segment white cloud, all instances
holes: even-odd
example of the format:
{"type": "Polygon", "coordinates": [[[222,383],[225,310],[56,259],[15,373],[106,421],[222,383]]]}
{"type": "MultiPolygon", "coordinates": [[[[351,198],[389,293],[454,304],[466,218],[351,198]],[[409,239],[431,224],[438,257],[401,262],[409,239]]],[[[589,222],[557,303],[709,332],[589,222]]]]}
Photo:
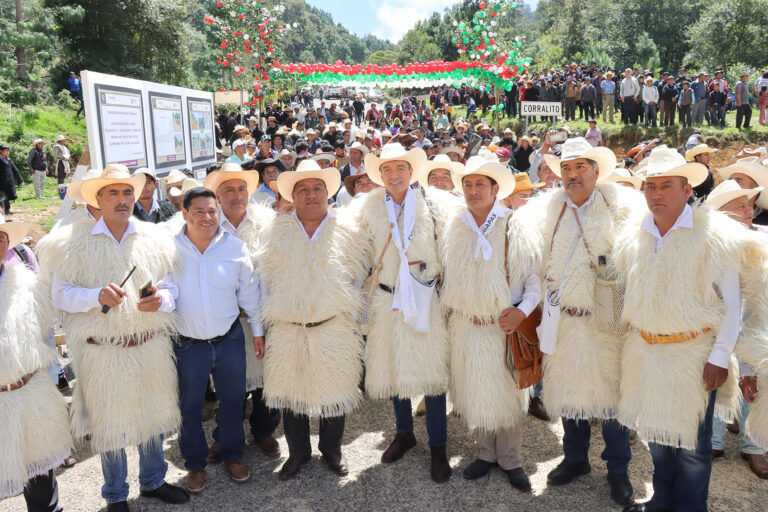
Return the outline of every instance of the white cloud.
{"type": "Polygon", "coordinates": [[[381,22],[375,32],[382,34],[393,43],[397,43],[417,22],[429,18],[434,11],[442,12],[444,8],[456,3],[456,0],[385,0],[377,11],[377,19],[381,22]]]}

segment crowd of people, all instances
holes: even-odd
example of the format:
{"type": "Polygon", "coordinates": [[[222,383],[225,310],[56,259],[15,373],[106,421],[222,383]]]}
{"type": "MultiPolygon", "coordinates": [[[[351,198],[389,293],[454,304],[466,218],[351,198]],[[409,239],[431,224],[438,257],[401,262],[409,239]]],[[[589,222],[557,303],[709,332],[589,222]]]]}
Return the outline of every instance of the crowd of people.
{"type": "Polygon", "coordinates": [[[344,107],[309,109],[299,101],[243,115],[223,112],[218,119],[224,163],[210,165],[202,182],[179,170],[159,178],[152,169],[110,164],[68,184],[67,193],[76,205],[26,257],[39,262],[38,276],[13,254],[29,228],[24,223],[0,221],[0,339],[0,406],[8,416],[0,427],[6,447],[0,469],[0,500],[23,491],[29,510],[59,510],[54,469],[68,459],[74,440],[88,440],[101,459],[104,480],[101,491],[110,511],[128,511],[126,446],[138,446],[140,495],[178,505],[207,487],[206,465],[222,463],[233,482],[247,482],[245,405],[248,396],[254,405],[247,421],[253,442],[268,457],[281,456],[274,432],[282,420],[289,453],[278,474],[280,481],[296,477],[311,457],[310,419],[319,418],[319,449],[328,467],[342,477],[350,472],[343,450],[345,417],[365,399],[392,399],[394,434],[380,461],[394,464],[415,446],[412,399],[426,416],[431,479],[438,483],[451,478],[446,413],[448,399],[477,439],[477,458],[461,472],[468,481],[500,468],[513,488],[528,493],[532,484],[522,465],[522,417],[562,418],[564,458],[547,477],[548,486],[562,486],[593,470],[588,461],[592,420],[601,422],[610,497],[626,511],[706,510],[713,457],[723,455],[725,424],[740,429],[742,455],[757,476],[768,478],[768,397],[756,393],[768,384],[766,325],[768,282],[768,175],[766,147],[744,150],[724,169],[710,168],[713,151],[695,134],[678,149],[650,139],[634,148],[621,161],[591,135],[558,130],[518,136],[508,129],[499,134],[481,120],[407,119],[426,104],[406,99],[391,108],[405,108],[398,131],[344,114],[344,107]],[[54,312],[64,329],[76,379],[70,417],[48,370],[57,357],[48,340],[54,312]],[[654,465],[652,500],[638,505],[627,473],[636,437],[648,441],[654,465]],[[186,473],[181,486],[167,483],[162,441],[175,431],[186,473]],[[203,427],[204,410],[217,399],[216,428],[209,439],[203,427]]]}

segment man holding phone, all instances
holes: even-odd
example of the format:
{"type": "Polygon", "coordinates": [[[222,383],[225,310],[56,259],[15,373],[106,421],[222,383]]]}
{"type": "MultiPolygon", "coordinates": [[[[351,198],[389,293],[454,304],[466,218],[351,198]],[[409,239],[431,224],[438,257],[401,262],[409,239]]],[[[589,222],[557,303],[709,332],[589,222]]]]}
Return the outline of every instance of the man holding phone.
{"type": "Polygon", "coordinates": [[[102,215],[96,223],[78,222],[55,229],[41,241],[40,264],[44,274],[52,274],[52,298],[61,315],[78,380],[72,404],[73,434],[81,440],[89,435],[91,448],[100,453],[104,480],[102,495],[108,503],[108,512],[129,510],[126,501],[128,496],[126,446],[138,446],[139,455],[141,495],[176,504],[187,502],[190,496],[181,488],[165,483],[167,467],[163,452],[163,435],[179,428],[179,414],[176,371],[170,334],[174,329],[174,311],[177,289],[169,275],[178,263],[175,249],[163,231],[153,224],[140,222],[132,218],[134,204],[144,185],[144,176],[131,176],[126,166],[111,164],[98,177],[83,181],[80,192],[88,206],[99,209],[102,215]],[[140,298],[140,285],[148,282],[144,296],[140,298]],[[123,286],[118,286],[130,272],[131,276],[123,286]]]}

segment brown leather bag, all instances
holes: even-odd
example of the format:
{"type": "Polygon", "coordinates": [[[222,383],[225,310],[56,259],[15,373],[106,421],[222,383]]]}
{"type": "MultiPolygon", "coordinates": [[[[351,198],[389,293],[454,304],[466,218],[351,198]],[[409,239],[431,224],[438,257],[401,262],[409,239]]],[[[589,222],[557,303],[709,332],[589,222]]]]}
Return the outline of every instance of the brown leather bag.
{"type": "MultiPolygon", "coordinates": [[[[532,313],[521,322],[516,330],[511,336],[507,335],[505,339],[505,364],[515,380],[519,389],[524,389],[537,384],[542,380],[542,368],[543,354],[540,349],[538,336],[535,329],[541,324],[542,314],[541,307],[537,307],[532,313]]],[[[506,276],[508,284],[510,276],[508,262],[509,236],[508,230],[505,234],[505,264],[506,276]]]]}

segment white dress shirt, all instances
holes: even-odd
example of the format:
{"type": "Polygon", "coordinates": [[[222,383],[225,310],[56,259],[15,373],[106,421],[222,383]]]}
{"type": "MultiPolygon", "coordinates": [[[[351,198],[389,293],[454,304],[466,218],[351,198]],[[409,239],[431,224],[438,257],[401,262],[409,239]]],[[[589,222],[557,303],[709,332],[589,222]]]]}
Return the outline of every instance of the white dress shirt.
{"type": "Polygon", "coordinates": [[[532,313],[541,301],[542,295],[542,286],[541,277],[537,269],[535,270],[522,282],[515,283],[511,288],[511,305],[522,311],[527,317],[532,313]]]}
{"type": "MultiPolygon", "coordinates": [[[[738,272],[734,269],[727,269],[723,275],[713,282],[713,286],[725,303],[726,313],[718,330],[715,343],[708,360],[711,364],[728,369],[730,358],[733,351],[741,329],[741,292],[738,272]]],[[[649,214],[642,222],[641,228],[655,237],[655,252],[657,253],[664,248],[672,233],[678,229],[693,229],[693,211],[687,204],[683,211],[669,231],[662,237],[654,221],[653,215],[649,214]]]]}
{"type": "Polygon", "coordinates": [[[222,210],[219,210],[220,226],[229,233],[234,236],[239,238],[238,236],[238,232],[245,224],[250,222],[254,222],[247,209],[246,210],[245,215],[237,227],[233,225],[223,212],[222,210]]]}
{"type": "Polygon", "coordinates": [[[255,278],[251,259],[246,244],[223,229],[219,229],[217,235],[202,254],[187,236],[185,224],[175,237],[174,241],[182,259],[182,266],[174,274],[180,292],[176,304],[176,310],[179,316],[178,331],[182,336],[205,340],[225,334],[237,319],[241,308],[245,311],[254,336],[263,336],[264,332],[261,317],[261,295],[259,283],[255,278]]]}
{"type": "Polygon", "coordinates": [[[307,233],[302,222],[301,222],[296,213],[294,209],[291,214],[298,224],[300,228],[306,237],[312,242],[316,241],[327,222],[331,218],[335,218],[336,216],[335,212],[329,208],[325,217],[315,231],[311,238],[307,233]]]}
{"type": "MultiPolygon", "coordinates": [[[[78,287],[63,280],[58,274],[54,273],[52,280],[52,299],[57,308],[68,313],[83,313],[95,308],[100,308],[99,295],[102,288],[90,288],[78,287]]],[[[168,313],[174,311],[176,298],[178,294],[178,290],[171,276],[155,284],[161,297],[161,303],[159,311],[168,313]]],[[[119,241],[114,237],[106,225],[103,217],[97,221],[92,229],[91,236],[106,236],[110,238],[121,248],[129,236],[134,236],[137,232],[135,223],[139,221],[132,217],[128,220],[128,227],[119,241]]],[[[131,270],[126,268],[126,275],[131,270]]]]}

